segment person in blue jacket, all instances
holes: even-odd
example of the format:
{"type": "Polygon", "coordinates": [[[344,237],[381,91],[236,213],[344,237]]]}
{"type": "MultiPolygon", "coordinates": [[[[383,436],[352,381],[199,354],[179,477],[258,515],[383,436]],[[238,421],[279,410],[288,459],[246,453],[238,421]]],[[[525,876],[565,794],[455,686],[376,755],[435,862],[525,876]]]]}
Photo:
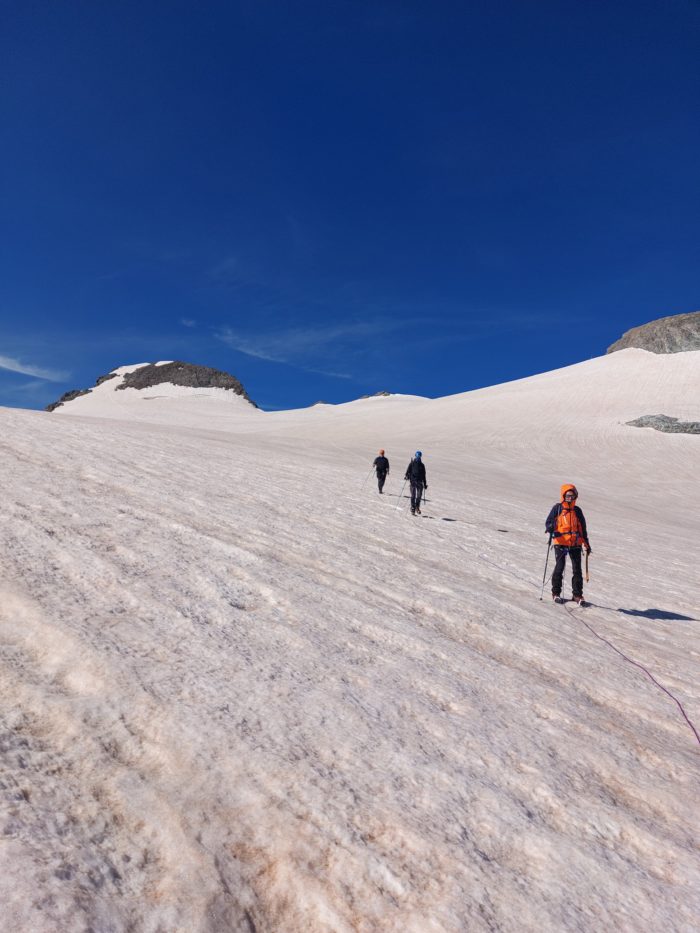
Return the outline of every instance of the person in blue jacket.
{"type": "Polygon", "coordinates": [[[421,514],[420,506],[424,489],[428,488],[425,465],[422,460],[422,451],[417,451],[408,466],[405,475],[405,480],[410,482],[411,494],[411,514],[421,514]]]}

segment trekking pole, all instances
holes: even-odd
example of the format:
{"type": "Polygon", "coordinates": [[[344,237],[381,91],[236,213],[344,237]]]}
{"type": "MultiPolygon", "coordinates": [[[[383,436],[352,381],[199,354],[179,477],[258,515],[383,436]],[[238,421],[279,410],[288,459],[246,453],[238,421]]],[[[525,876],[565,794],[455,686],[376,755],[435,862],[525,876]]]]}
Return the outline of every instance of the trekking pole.
{"type": "Polygon", "coordinates": [[[547,553],[543,577],[540,600],[542,602],[545,583],[549,556],[550,553],[553,534],[554,533],[550,532],[549,537],[547,553]]]}
{"type": "Polygon", "coordinates": [[[585,579],[587,583],[588,583],[590,579],[589,574],[589,553],[590,552],[586,551],[585,564],[585,579]]]}
{"type": "Polygon", "coordinates": [[[401,509],[401,501],[400,501],[403,497],[403,493],[406,485],[407,480],[405,479],[402,487],[399,496],[399,502],[396,507],[396,511],[401,509]]]}
{"type": "Polygon", "coordinates": [[[373,465],[365,479],[362,485],[361,489],[363,490],[370,476],[374,471],[375,469],[374,465],[373,465]]]}

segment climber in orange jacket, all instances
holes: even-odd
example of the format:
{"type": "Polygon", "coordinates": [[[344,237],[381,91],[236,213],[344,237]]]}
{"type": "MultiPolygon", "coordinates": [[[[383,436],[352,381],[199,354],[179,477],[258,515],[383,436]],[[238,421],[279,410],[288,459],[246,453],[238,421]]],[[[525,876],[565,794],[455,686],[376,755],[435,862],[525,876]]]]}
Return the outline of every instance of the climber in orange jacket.
{"type": "Polygon", "coordinates": [[[578,492],[574,484],[563,484],[561,488],[561,501],[553,506],[546,520],[546,531],[551,534],[554,545],[556,562],[552,577],[552,596],[555,602],[563,602],[561,595],[563,577],[567,553],[571,559],[572,569],[572,584],[573,600],[580,605],[584,605],[583,592],[583,578],[581,566],[582,546],[587,554],[591,553],[585,518],[582,511],[576,504],[578,492]]]}

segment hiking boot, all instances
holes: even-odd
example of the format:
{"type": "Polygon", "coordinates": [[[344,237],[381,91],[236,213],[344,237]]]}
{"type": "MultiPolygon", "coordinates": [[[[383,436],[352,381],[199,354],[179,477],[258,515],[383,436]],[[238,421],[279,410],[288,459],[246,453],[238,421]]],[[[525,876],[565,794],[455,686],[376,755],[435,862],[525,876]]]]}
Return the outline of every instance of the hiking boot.
{"type": "Polygon", "coordinates": [[[418,514],[422,514],[420,508],[416,508],[416,511],[418,514]]]}
{"type": "Polygon", "coordinates": [[[581,606],[585,606],[586,604],[584,597],[582,595],[578,595],[573,597],[573,600],[577,605],[581,606]]]}
{"type": "Polygon", "coordinates": [[[414,507],[411,507],[411,514],[415,514],[415,510],[416,511],[414,507]]]}
{"type": "Polygon", "coordinates": [[[562,595],[558,594],[552,593],[552,597],[554,602],[558,604],[562,604],[566,601],[560,596],[562,595]]]}

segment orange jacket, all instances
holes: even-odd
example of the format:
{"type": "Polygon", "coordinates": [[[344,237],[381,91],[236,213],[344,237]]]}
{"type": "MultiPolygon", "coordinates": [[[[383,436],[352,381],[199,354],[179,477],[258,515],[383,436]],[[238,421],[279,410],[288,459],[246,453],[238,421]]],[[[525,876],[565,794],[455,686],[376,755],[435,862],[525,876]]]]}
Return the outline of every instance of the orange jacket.
{"type": "Polygon", "coordinates": [[[564,500],[565,493],[572,490],[577,497],[578,494],[576,488],[573,484],[563,484],[561,488],[561,502],[553,507],[547,520],[546,527],[553,535],[553,541],[555,545],[567,547],[590,547],[588,539],[585,519],[581,510],[574,502],[568,503],[564,500]]]}

